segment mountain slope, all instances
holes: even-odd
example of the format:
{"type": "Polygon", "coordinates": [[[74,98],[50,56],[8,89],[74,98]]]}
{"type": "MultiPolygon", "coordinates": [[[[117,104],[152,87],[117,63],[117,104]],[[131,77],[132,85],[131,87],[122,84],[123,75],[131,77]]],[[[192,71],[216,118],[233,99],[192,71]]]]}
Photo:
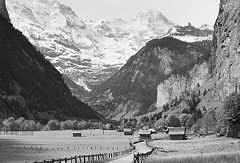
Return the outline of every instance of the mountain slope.
{"type": "Polygon", "coordinates": [[[210,55],[210,49],[206,46],[202,46],[201,43],[186,43],[171,37],[166,37],[161,39],[156,39],[149,42],[135,55],[131,57],[125,65],[114,75],[112,77],[96,88],[91,93],[92,97],[92,101],[91,105],[98,110],[108,116],[108,118],[119,119],[125,117],[130,117],[135,115],[144,114],[157,108],[152,106],[157,100],[157,96],[158,92],[157,88],[159,84],[171,79],[172,75],[176,74],[179,75],[187,75],[196,65],[207,61],[207,60],[210,55]]]}
{"type": "MultiPolygon", "coordinates": [[[[219,115],[224,114],[223,107],[223,103],[227,96],[228,96],[232,93],[240,90],[240,76],[239,72],[240,68],[240,30],[240,0],[221,0],[220,3],[219,13],[214,27],[213,42],[212,40],[213,51],[209,60],[209,64],[207,77],[204,78],[204,73],[194,73],[201,78],[197,78],[200,84],[199,91],[201,93],[200,102],[197,107],[199,109],[204,110],[209,112],[214,111],[219,115]]],[[[158,92],[159,98],[159,103],[163,101],[161,97],[161,93],[165,87],[158,85],[159,91],[158,92]]],[[[181,109],[185,107],[180,106],[181,109]]],[[[174,91],[173,94],[177,94],[174,91]]]]}
{"type": "Polygon", "coordinates": [[[179,33],[183,33],[183,29],[190,29],[196,31],[196,28],[180,27],[176,25],[169,20],[159,11],[148,10],[140,13],[134,18],[130,18],[129,20],[117,19],[111,21],[105,20],[81,20],[70,7],[60,3],[56,0],[34,0],[34,2],[27,0],[8,0],[8,6],[13,24],[24,33],[24,34],[46,57],[61,73],[67,76],[77,84],[82,87],[87,91],[91,91],[94,86],[102,82],[111,76],[121,68],[132,55],[136,54],[139,49],[143,47],[146,42],[154,39],[163,37],[167,35],[171,35],[179,39],[192,42],[211,38],[211,32],[207,34],[197,35],[193,32],[186,33],[180,36],[179,33]]]}
{"type": "Polygon", "coordinates": [[[4,18],[0,15],[0,49],[1,53],[0,58],[0,106],[0,118],[12,116],[20,117],[22,116],[29,119],[35,119],[44,122],[50,119],[56,118],[59,119],[99,119],[99,115],[95,112],[87,105],[79,101],[71,95],[69,88],[65,85],[61,74],[53,67],[49,61],[45,60],[43,56],[35,48],[18,30],[14,29],[12,25],[4,18]]]}

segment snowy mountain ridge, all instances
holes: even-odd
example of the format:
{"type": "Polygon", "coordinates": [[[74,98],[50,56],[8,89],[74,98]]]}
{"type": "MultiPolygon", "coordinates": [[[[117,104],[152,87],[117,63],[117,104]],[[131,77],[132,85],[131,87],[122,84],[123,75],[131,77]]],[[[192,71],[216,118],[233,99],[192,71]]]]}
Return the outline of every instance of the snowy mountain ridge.
{"type": "Polygon", "coordinates": [[[121,66],[125,64],[127,60],[149,41],[156,38],[161,38],[169,35],[178,39],[190,42],[211,39],[211,31],[205,26],[198,30],[203,30],[208,32],[195,35],[187,30],[194,30],[198,28],[181,27],[176,25],[169,20],[160,12],[152,10],[139,13],[136,17],[130,20],[116,19],[112,21],[102,20],[93,21],[91,20],[84,21],[79,19],[76,13],[69,7],[60,3],[56,0],[35,0],[30,2],[29,0],[8,0],[7,5],[12,22],[16,28],[23,32],[26,37],[32,42],[59,71],[70,78],[76,83],[84,88],[85,90],[90,91],[96,85],[108,78],[118,70],[121,66]]]}

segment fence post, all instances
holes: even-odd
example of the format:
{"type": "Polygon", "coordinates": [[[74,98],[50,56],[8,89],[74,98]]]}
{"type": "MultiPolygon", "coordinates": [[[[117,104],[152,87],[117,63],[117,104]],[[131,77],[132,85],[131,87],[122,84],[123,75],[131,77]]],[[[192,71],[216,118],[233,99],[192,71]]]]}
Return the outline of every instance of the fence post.
{"type": "Polygon", "coordinates": [[[67,158],[65,158],[65,163],[67,163],[67,158]]]}
{"type": "Polygon", "coordinates": [[[90,162],[90,155],[88,155],[88,162],[90,162]]]}
{"type": "Polygon", "coordinates": [[[104,160],[104,155],[102,153],[101,156],[102,160],[104,160]]]}
{"type": "Polygon", "coordinates": [[[84,157],[84,163],[86,162],[86,159],[84,154],[83,159],[84,157]]]}
{"type": "Polygon", "coordinates": [[[75,163],[77,163],[77,156],[75,156],[74,159],[75,159],[75,163]]]}
{"type": "Polygon", "coordinates": [[[56,160],[52,159],[52,163],[56,162],[54,161],[56,160]]]}
{"type": "Polygon", "coordinates": [[[92,162],[92,155],[89,155],[88,158],[88,162],[92,162]]]}

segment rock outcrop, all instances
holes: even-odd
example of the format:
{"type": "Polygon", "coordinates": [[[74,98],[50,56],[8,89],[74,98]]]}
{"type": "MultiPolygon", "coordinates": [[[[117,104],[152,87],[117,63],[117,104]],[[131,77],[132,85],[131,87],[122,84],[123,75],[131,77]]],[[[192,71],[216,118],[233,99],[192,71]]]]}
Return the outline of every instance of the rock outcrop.
{"type": "Polygon", "coordinates": [[[28,119],[33,119],[45,122],[51,119],[99,119],[100,116],[87,105],[81,102],[74,97],[72,95],[66,84],[65,84],[61,74],[56,70],[50,62],[46,60],[42,54],[36,50],[36,49],[23,35],[20,31],[16,30],[10,22],[4,16],[0,15],[0,118],[3,118],[11,116],[20,117],[24,117],[28,119]]]}
{"type": "Polygon", "coordinates": [[[215,84],[213,93],[213,97],[217,97],[214,99],[219,102],[223,101],[226,96],[237,90],[238,90],[240,82],[240,72],[239,74],[240,66],[240,0],[221,0],[220,5],[219,14],[215,24],[214,36],[213,40],[214,50],[214,54],[212,57],[212,74],[215,84]]]}

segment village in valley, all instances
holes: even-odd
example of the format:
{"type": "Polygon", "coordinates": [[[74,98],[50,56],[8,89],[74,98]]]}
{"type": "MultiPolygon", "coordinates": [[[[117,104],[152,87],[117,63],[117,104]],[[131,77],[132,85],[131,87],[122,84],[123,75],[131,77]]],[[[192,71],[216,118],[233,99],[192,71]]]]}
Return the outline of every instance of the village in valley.
{"type": "MultiPolygon", "coordinates": [[[[92,129],[72,130],[74,124],[68,123],[61,123],[61,130],[43,131],[12,131],[4,130],[0,132],[1,154],[0,159],[9,162],[19,162],[50,163],[71,162],[78,163],[99,162],[122,163],[128,162],[139,163],[145,162],[149,163],[156,162],[178,162],[180,159],[187,163],[196,160],[208,163],[212,162],[216,162],[220,160],[224,162],[231,162],[235,163],[239,158],[240,142],[238,138],[240,138],[240,131],[237,125],[230,125],[218,131],[214,128],[208,126],[208,130],[203,127],[199,129],[184,127],[181,122],[173,116],[166,120],[165,126],[158,125],[151,128],[147,125],[140,127],[134,126],[133,119],[125,119],[120,123],[116,123],[97,124],[102,127],[98,129],[96,126],[92,126],[92,129]]],[[[60,125],[52,121],[47,124],[51,130],[60,125]]]]}

